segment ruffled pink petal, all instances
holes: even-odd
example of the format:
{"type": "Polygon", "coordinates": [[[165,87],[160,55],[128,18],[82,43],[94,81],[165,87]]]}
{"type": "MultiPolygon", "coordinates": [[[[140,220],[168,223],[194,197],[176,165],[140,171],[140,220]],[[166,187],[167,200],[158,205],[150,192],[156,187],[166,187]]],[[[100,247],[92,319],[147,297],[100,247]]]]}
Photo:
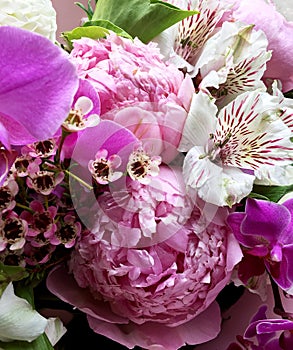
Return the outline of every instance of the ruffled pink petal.
{"type": "Polygon", "coordinates": [[[47,287],[49,291],[65,302],[66,302],[76,307],[80,310],[91,316],[100,320],[112,323],[124,324],[128,323],[128,320],[120,316],[113,314],[108,304],[104,301],[100,301],[93,298],[88,289],[79,287],[72,276],[68,272],[64,266],[59,266],[51,271],[47,279],[47,287]]]}
{"type": "Polygon", "coordinates": [[[200,344],[208,341],[216,337],[220,331],[221,317],[219,307],[215,302],[210,307],[201,314],[192,320],[178,327],[168,327],[158,323],[150,322],[140,325],[136,325],[132,323],[127,326],[120,327],[97,320],[92,317],[88,317],[89,325],[94,331],[107,337],[129,348],[133,348],[137,345],[143,348],[148,349],[157,347],[166,350],[176,350],[185,345],[186,344],[200,344]]]}

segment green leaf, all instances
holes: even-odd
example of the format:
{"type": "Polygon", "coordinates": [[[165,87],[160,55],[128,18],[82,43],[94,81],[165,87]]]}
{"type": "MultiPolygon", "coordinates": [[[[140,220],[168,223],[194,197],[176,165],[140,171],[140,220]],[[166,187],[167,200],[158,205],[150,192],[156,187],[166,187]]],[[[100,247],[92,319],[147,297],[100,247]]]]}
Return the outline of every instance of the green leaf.
{"type": "Polygon", "coordinates": [[[20,341],[8,342],[9,343],[4,342],[0,342],[0,348],[6,350],[54,350],[46,335],[44,334],[43,334],[33,341],[31,342],[20,341]]]}
{"type": "Polygon", "coordinates": [[[69,31],[62,33],[62,37],[66,40],[70,48],[72,48],[72,40],[79,39],[83,37],[88,37],[94,39],[99,39],[104,37],[110,32],[106,29],[98,26],[87,26],[83,27],[78,27],[74,29],[71,31],[69,31]]]}
{"type": "Polygon", "coordinates": [[[269,200],[273,202],[277,202],[286,194],[292,191],[293,191],[293,185],[287,186],[268,186],[254,185],[253,190],[254,195],[258,195],[264,197],[269,200]]]}
{"type": "Polygon", "coordinates": [[[94,26],[96,26],[110,30],[116,33],[117,35],[122,36],[131,39],[133,38],[126,32],[122,29],[111,22],[107,20],[97,20],[95,21],[89,21],[84,24],[83,27],[94,26]]]}
{"type": "Polygon", "coordinates": [[[7,285],[12,281],[18,281],[27,277],[28,273],[25,268],[18,266],[14,266],[4,265],[1,261],[0,264],[0,296],[1,296],[7,285]]]}
{"type": "Polygon", "coordinates": [[[137,37],[142,41],[146,43],[150,41],[164,30],[176,23],[189,16],[198,13],[197,11],[192,11],[182,10],[170,4],[157,0],[99,0],[96,6],[92,20],[108,20],[124,30],[133,37],[137,37]]]}
{"type": "Polygon", "coordinates": [[[20,297],[27,300],[34,309],[34,293],[32,285],[27,285],[23,286],[22,284],[17,284],[15,287],[15,294],[20,297]]]}

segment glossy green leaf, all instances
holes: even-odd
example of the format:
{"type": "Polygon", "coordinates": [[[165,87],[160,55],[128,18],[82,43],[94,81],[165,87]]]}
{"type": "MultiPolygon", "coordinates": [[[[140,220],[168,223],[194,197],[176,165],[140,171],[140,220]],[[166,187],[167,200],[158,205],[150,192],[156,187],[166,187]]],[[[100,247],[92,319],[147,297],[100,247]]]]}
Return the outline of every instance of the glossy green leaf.
{"type": "Polygon", "coordinates": [[[258,195],[268,199],[269,200],[273,202],[277,202],[286,194],[292,191],[293,191],[293,185],[289,186],[267,186],[255,185],[252,191],[254,195],[258,195]]]}
{"type": "Polygon", "coordinates": [[[72,48],[72,40],[79,39],[83,37],[87,37],[93,39],[99,39],[104,37],[110,32],[105,28],[104,28],[97,26],[85,26],[83,27],[78,27],[74,29],[71,31],[69,31],[62,33],[62,37],[66,40],[70,48],[72,48]]]}
{"type": "Polygon", "coordinates": [[[0,348],[6,350],[54,350],[46,335],[44,334],[43,334],[33,341],[31,342],[20,341],[8,342],[9,343],[4,342],[0,342],[0,348]]]}
{"type": "Polygon", "coordinates": [[[157,0],[99,0],[96,6],[92,20],[108,20],[124,30],[133,37],[137,37],[141,40],[146,43],[150,41],[164,30],[176,23],[189,16],[197,13],[197,11],[192,11],[182,10],[170,4],[157,0]]]}
{"type": "Polygon", "coordinates": [[[83,27],[96,26],[113,31],[114,32],[118,35],[131,39],[133,38],[126,32],[122,29],[111,22],[107,20],[97,20],[95,21],[89,21],[85,23],[83,27]]]}
{"type": "Polygon", "coordinates": [[[0,296],[1,296],[7,285],[12,281],[18,281],[28,276],[28,273],[25,268],[18,266],[14,266],[4,265],[1,261],[0,264],[0,296]]]}

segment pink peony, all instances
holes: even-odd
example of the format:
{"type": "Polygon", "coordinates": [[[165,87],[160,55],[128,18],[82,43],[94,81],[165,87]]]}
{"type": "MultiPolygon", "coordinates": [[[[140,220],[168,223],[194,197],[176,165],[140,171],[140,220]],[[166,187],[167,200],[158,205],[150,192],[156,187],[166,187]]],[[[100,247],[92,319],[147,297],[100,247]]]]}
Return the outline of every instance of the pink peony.
{"type": "Polygon", "coordinates": [[[187,114],[186,110],[180,106],[173,103],[141,103],[123,108],[111,110],[102,117],[111,120],[129,129],[143,144],[151,155],[161,155],[163,163],[170,163],[178,154],[177,149],[181,140],[183,130],[187,114]]]}
{"type": "Polygon", "coordinates": [[[129,196],[123,196],[113,190],[108,196],[113,198],[107,202],[102,200],[103,195],[96,198],[106,205],[98,214],[96,226],[97,234],[90,232],[84,233],[76,247],[69,263],[69,275],[64,267],[58,267],[48,276],[47,285],[49,290],[63,300],[75,306],[87,314],[90,327],[96,332],[104,335],[130,348],[137,345],[146,349],[156,349],[175,350],[186,344],[198,344],[214,338],[219,333],[221,319],[218,305],[213,300],[229,281],[232,269],[241,258],[240,248],[225,223],[226,211],[200,202],[194,206],[184,191],[182,174],[176,170],[161,165],[159,175],[148,185],[130,182],[127,187],[129,196]],[[122,244],[116,245],[110,243],[111,237],[119,237],[119,229],[122,238],[131,237],[131,232],[138,233],[140,237],[150,237],[149,244],[133,246],[129,248],[122,244]],[[107,212],[106,208],[111,202],[113,207],[107,212]],[[127,198],[124,203],[118,201],[127,198]]]}
{"type": "Polygon", "coordinates": [[[96,41],[89,38],[82,38],[74,42],[74,47],[70,55],[71,62],[76,66],[79,77],[89,80],[94,86],[99,94],[101,102],[101,114],[117,107],[128,106],[138,102],[158,102],[160,101],[171,102],[188,109],[191,99],[193,91],[193,86],[190,77],[184,78],[184,74],[177,69],[174,65],[163,62],[161,53],[154,43],[144,44],[136,38],[134,41],[120,37],[112,32],[107,38],[96,41]]]}
{"type": "Polygon", "coordinates": [[[268,3],[264,0],[224,0],[227,2],[235,5],[231,13],[231,19],[241,21],[245,23],[255,25],[255,29],[263,30],[267,37],[269,44],[267,49],[272,50],[272,58],[267,64],[267,68],[264,74],[264,78],[275,79],[281,80],[283,87],[283,91],[290,91],[293,87],[293,62],[291,58],[293,53],[293,38],[292,34],[293,30],[293,22],[288,22],[276,9],[272,2],[268,3]]]}

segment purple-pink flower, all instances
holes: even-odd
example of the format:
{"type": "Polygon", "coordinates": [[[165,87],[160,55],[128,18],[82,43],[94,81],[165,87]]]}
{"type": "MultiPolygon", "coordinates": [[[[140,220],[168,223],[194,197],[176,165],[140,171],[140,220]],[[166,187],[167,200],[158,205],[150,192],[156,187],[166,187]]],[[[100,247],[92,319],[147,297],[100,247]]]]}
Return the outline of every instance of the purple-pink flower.
{"type": "Polygon", "coordinates": [[[293,238],[292,234],[293,226],[293,200],[291,199],[282,204],[266,201],[247,198],[245,212],[237,212],[230,214],[227,220],[234,233],[235,237],[244,248],[246,253],[263,259],[266,267],[272,277],[279,286],[289,294],[293,294],[293,271],[290,263],[293,257],[293,238]]]}
{"type": "Polygon", "coordinates": [[[2,185],[17,155],[15,151],[11,149],[11,145],[23,145],[52,137],[69,113],[72,101],[78,82],[74,66],[69,62],[68,57],[64,52],[50,41],[42,36],[19,28],[4,26],[0,28],[1,46],[0,58],[1,64],[0,78],[1,82],[0,93],[0,185],[2,185]]]}
{"type": "Polygon", "coordinates": [[[84,311],[87,315],[90,327],[96,332],[104,335],[130,348],[137,346],[148,349],[159,347],[168,350],[178,349],[186,343],[197,344],[210,340],[218,334],[220,327],[220,315],[218,307],[214,302],[216,297],[229,281],[233,267],[241,258],[241,252],[237,242],[229,230],[225,222],[226,215],[214,208],[214,218],[207,217],[202,206],[193,206],[184,190],[182,174],[177,170],[161,165],[159,175],[153,178],[150,184],[146,185],[130,180],[126,187],[97,197],[103,207],[96,214],[96,233],[84,232],[76,246],[69,263],[69,272],[63,267],[59,267],[51,273],[47,281],[48,289],[63,300],[84,311]],[[107,205],[111,203],[112,209],[107,205]]]}

